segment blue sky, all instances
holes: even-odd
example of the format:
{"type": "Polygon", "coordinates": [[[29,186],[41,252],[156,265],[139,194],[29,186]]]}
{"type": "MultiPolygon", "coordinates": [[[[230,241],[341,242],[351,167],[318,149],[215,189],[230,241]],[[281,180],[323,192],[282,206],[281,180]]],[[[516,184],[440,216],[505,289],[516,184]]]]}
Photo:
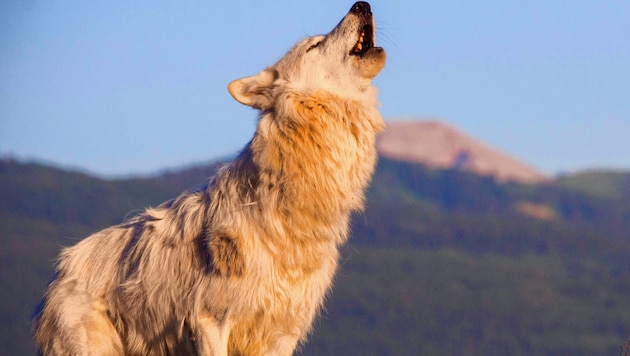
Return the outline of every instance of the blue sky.
{"type": "MultiPolygon", "coordinates": [[[[237,152],[253,134],[257,112],[234,101],[225,89],[230,80],[256,73],[275,61],[303,36],[329,32],[352,5],[352,1],[272,2],[239,1],[214,3],[207,1],[124,1],[112,2],[49,0],[4,0],[0,5],[0,155],[42,160],[103,175],[139,174],[209,160],[237,152]]],[[[630,1],[468,1],[380,1],[371,1],[377,22],[377,42],[388,52],[388,63],[375,82],[380,89],[381,111],[386,120],[434,117],[447,122],[549,174],[592,168],[630,168],[630,1]]]]}

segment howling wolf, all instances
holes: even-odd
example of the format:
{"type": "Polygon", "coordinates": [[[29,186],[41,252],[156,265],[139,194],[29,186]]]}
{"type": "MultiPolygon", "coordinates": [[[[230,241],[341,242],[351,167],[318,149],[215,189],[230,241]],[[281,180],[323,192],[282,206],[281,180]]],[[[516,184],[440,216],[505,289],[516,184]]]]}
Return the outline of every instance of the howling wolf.
{"type": "Polygon", "coordinates": [[[227,89],[238,102],[260,110],[256,131],[252,139],[232,162],[221,168],[205,187],[185,193],[122,224],[105,229],[62,251],[58,262],[56,279],[49,286],[36,321],[36,341],[42,354],[50,355],[290,355],[306,337],[329,289],[338,263],[339,247],[348,239],[350,215],[363,208],[365,191],[376,163],[375,136],[385,126],[377,110],[377,93],[371,82],[385,64],[386,56],[383,49],[375,46],[375,26],[370,6],[367,2],[357,2],[331,33],[303,39],[275,64],[252,76],[232,81],[227,89]]]}

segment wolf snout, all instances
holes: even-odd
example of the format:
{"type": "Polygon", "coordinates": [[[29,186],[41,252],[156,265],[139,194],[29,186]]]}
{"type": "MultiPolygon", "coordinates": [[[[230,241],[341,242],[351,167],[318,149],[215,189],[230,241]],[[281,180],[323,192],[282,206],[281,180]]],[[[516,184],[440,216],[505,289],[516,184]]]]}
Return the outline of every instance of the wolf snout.
{"type": "Polygon", "coordinates": [[[371,8],[369,3],[364,1],[361,1],[357,2],[352,6],[351,11],[352,12],[359,14],[371,14],[371,8]]]}

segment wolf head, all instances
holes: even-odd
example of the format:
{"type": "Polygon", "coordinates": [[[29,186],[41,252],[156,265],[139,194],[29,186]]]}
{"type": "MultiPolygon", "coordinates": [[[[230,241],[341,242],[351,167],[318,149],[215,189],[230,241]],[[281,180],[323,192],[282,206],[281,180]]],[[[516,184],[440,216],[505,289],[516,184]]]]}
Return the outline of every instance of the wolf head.
{"type": "Polygon", "coordinates": [[[241,103],[258,109],[265,110],[271,108],[278,94],[291,90],[301,91],[308,90],[323,90],[347,99],[360,99],[365,95],[369,95],[372,80],[384,66],[386,59],[384,48],[375,46],[375,25],[370,6],[368,2],[356,2],[348,13],[334,29],[326,35],[318,35],[304,39],[297,44],[282,58],[278,62],[253,76],[235,80],[229,84],[228,89],[231,95],[241,103]]]}

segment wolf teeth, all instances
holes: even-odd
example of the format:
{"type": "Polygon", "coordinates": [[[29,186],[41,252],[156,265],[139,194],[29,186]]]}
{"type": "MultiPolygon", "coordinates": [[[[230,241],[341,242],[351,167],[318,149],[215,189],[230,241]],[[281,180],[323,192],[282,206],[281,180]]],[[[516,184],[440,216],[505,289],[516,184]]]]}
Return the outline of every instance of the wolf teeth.
{"type": "Polygon", "coordinates": [[[364,39],[365,33],[364,31],[361,31],[358,41],[354,49],[354,52],[358,52],[362,51],[363,47],[363,45],[362,44],[364,39]]]}

